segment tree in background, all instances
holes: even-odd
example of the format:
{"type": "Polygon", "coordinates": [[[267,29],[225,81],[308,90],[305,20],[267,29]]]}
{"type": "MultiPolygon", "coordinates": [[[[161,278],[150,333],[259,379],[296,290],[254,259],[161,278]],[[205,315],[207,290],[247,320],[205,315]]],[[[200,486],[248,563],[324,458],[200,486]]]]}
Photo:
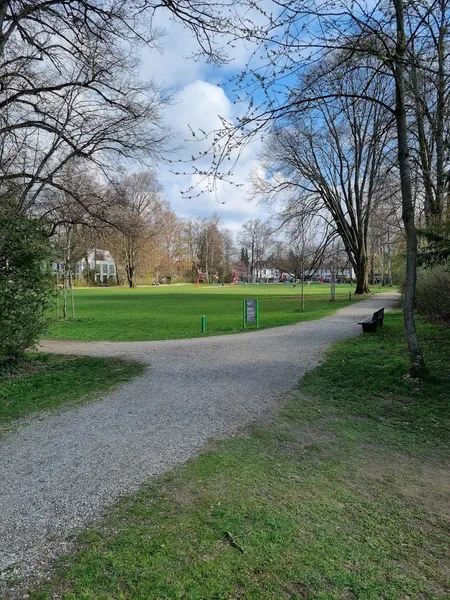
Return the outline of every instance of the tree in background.
{"type": "MultiPolygon", "coordinates": [[[[272,176],[257,179],[253,181],[255,193],[266,201],[278,202],[282,196],[285,200],[282,215],[284,223],[301,215],[312,217],[320,213],[329,218],[343,243],[356,274],[356,294],[368,294],[369,257],[368,240],[370,219],[375,209],[375,201],[383,202],[382,193],[386,176],[392,132],[390,115],[382,105],[392,93],[384,77],[374,78],[367,92],[381,103],[369,103],[356,97],[371,75],[373,67],[370,62],[364,70],[360,64],[357,71],[343,73],[342,77],[322,78],[320,82],[322,91],[333,97],[318,101],[299,113],[294,110],[271,132],[261,157],[265,172],[272,176]]],[[[338,54],[334,59],[337,66],[341,60],[338,54]]],[[[319,89],[312,88],[311,93],[319,95],[319,89]]],[[[321,68],[329,69],[328,64],[321,68]]]]}
{"type": "Polygon", "coordinates": [[[135,287],[137,272],[139,268],[145,260],[145,254],[149,249],[149,245],[163,229],[167,207],[161,198],[161,189],[154,172],[142,172],[125,176],[113,186],[109,191],[108,203],[110,207],[109,221],[114,224],[107,237],[109,248],[119,264],[123,265],[129,287],[135,287]]]}
{"type": "MultiPolygon", "coordinates": [[[[417,240],[415,194],[411,164],[412,151],[416,139],[414,129],[417,121],[411,101],[412,70],[416,70],[417,80],[431,78],[436,88],[436,118],[432,120],[436,144],[443,146],[446,118],[441,115],[448,101],[445,84],[448,67],[447,42],[450,18],[446,0],[430,3],[393,0],[375,5],[367,0],[356,3],[340,0],[331,4],[326,0],[281,0],[273,3],[274,11],[259,8],[267,23],[265,29],[249,30],[248,37],[255,42],[255,52],[235,81],[236,101],[245,101],[248,110],[233,123],[222,121],[223,127],[211,135],[213,160],[212,173],[226,180],[230,175],[228,159],[236,161],[249,141],[276,124],[280,125],[292,112],[307,111],[318,102],[345,97],[381,106],[390,113],[395,125],[396,174],[399,180],[402,217],[406,245],[403,320],[409,355],[409,375],[414,378],[423,376],[425,366],[415,327],[414,306],[417,265],[417,240]],[[368,59],[374,62],[372,72],[359,90],[349,92],[338,89],[331,93],[320,82],[334,75],[339,80],[343,71],[352,72],[366,68],[368,59]],[[370,92],[371,83],[381,74],[390,79],[394,91],[390,102],[381,101],[370,92]],[[298,93],[298,78],[302,81],[301,94],[298,93]],[[334,58],[339,54],[342,58],[337,66],[334,58]],[[328,69],[316,68],[321,65],[328,65],[328,69]]],[[[436,177],[440,177],[438,167],[436,177]]]]}
{"type": "MultiPolygon", "coordinates": [[[[251,20],[238,18],[239,1],[233,8],[226,2],[210,3],[180,0],[163,3],[151,0],[97,0],[34,0],[30,2],[0,0],[0,187],[20,181],[22,185],[17,196],[18,207],[26,213],[44,188],[62,189],[58,174],[71,159],[78,158],[95,165],[105,172],[114,172],[117,158],[158,159],[167,132],[161,127],[160,111],[167,99],[155,83],[140,80],[140,49],[145,46],[155,49],[162,30],[154,26],[155,13],[163,11],[192,32],[198,44],[199,50],[215,63],[225,59],[221,46],[214,43],[215,34],[227,33],[245,38],[244,26],[251,20]]],[[[77,189],[67,190],[75,195],[77,189]]]]}
{"type": "MultiPolygon", "coordinates": [[[[87,212],[111,225],[109,204],[110,194],[99,194],[105,203],[86,203],[73,179],[65,177],[64,171],[72,162],[83,163],[85,173],[93,170],[105,180],[117,171],[118,164],[128,160],[139,160],[140,164],[159,159],[168,131],[161,126],[161,111],[168,98],[152,81],[142,81],[140,74],[140,54],[142,46],[155,47],[161,32],[153,23],[156,13],[163,10],[193,33],[199,48],[212,61],[219,62],[225,59],[220,47],[214,43],[214,35],[228,32],[242,30],[244,22],[227,2],[209,3],[180,0],[162,3],[151,0],[52,0],[14,1],[0,0],[0,203],[14,202],[14,210],[4,210],[0,232],[0,252],[6,251],[5,246],[16,235],[17,227],[16,214],[22,214],[25,220],[38,212],[46,229],[46,218],[41,203],[43,197],[75,200],[87,212]],[[219,10],[224,7],[226,15],[219,10]]],[[[126,267],[129,285],[134,285],[135,249],[129,234],[126,255],[126,267]]],[[[66,240],[73,241],[71,223],[53,226],[53,232],[64,227],[67,231],[66,240]]]]}
{"type": "Polygon", "coordinates": [[[201,219],[196,245],[197,247],[197,263],[201,269],[205,272],[208,278],[208,283],[212,283],[219,280],[222,269],[223,259],[223,239],[220,227],[220,220],[217,215],[213,215],[210,219],[201,219]]]}
{"type": "Polygon", "coordinates": [[[421,34],[411,39],[412,51],[417,58],[407,66],[406,88],[410,103],[412,114],[408,124],[411,130],[413,138],[411,143],[413,172],[417,174],[423,201],[425,223],[429,228],[438,227],[450,210],[448,186],[449,138],[450,131],[449,122],[450,107],[449,103],[450,79],[448,44],[449,10],[449,0],[437,0],[425,11],[423,5],[416,11],[421,13],[421,34]]]}
{"type": "Polygon", "coordinates": [[[233,237],[230,231],[225,229],[226,230],[222,230],[222,239],[223,255],[222,270],[220,274],[220,279],[222,282],[226,282],[230,281],[232,272],[232,265],[234,261],[236,249],[235,248],[233,237]]]}
{"type": "Polygon", "coordinates": [[[248,281],[255,282],[260,275],[261,269],[271,242],[271,229],[263,222],[259,219],[251,219],[243,224],[241,230],[238,234],[238,242],[245,251],[245,261],[248,261],[248,281]]]}

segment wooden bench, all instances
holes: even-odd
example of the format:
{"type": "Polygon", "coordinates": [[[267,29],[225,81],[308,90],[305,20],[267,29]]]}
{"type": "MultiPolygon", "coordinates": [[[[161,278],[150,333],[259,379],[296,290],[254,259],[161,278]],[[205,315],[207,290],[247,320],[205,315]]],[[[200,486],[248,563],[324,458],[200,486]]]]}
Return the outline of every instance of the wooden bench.
{"type": "Polygon", "coordinates": [[[363,332],[372,332],[376,331],[378,325],[381,326],[383,325],[384,317],[384,307],[373,313],[373,315],[367,319],[362,322],[357,323],[362,325],[363,332]]]}

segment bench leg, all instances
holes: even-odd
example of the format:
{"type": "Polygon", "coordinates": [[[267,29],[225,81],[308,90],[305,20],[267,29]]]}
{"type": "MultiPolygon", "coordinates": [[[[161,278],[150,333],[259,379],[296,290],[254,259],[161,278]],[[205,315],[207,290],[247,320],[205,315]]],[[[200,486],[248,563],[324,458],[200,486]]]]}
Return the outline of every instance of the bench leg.
{"type": "Polygon", "coordinates": [[[372,323],[364,323],[362,324],[362,328],[364,333],[371,332],[375,332],[377,328],[377,323],[376,321],[372,323]]]}

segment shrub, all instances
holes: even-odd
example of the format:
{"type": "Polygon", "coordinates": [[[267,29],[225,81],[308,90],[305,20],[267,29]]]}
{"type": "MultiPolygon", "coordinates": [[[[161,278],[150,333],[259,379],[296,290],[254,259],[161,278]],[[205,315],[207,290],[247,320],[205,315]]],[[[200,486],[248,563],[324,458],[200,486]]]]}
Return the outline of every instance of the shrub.
{"type": "Polygon", "coordinates": [[[25,350],[35,344],[45,325],[45,314],[53,288],[53,279],[50,273],[49,244],[42,228],[37,221],[19,214],[13,215],[9,214],[0,214],[0,301],[0,358],[16,358],[23,354],[25,350]]]}
{"type": "Polygon", "coordinates": [[[416,307],[417,311],[431,321],[450,325],[450,271],[444,269],[444,267],[435,267],[435,268],[421,270],[418,275],[416,297],[416,307]]]}

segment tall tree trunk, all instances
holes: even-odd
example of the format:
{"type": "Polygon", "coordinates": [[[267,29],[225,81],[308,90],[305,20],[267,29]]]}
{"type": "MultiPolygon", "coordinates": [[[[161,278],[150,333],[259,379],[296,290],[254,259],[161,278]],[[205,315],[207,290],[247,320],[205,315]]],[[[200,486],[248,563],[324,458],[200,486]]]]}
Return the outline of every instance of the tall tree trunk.
{"type": "Polygon", "coordinates": [[[135,286],[134,276],[135,272],[135,266],[134,257],[135,255],[132,243],[129,238],[126,242],[126,250],[125,267],[126,275],[129,287],[130,288],[134,288],[135,286]]]}
{"type": "Polygon", "coordinates": [[[71,302],[72,318],[76,318],[75,317],[74,293],[73,288],[72,264],[72,256],[71,251],[72,249],[71,244],[72,232],[71,228],[68,233],[67,250],[66,261],[66,265],[65,270],[68,275],[68,282],[70,290],[71,298],[71,302]]]}
{"type": "Polygon", "coordinates": [[[97,280],[97,251],[98,250],[94,249],[94,285],[96,284],[97,280]]]}
{"type": "Polygon", "coordinates": [[[414,308],[416,285],[417,261],[417,234],[416,230],[410,168],[408,136],[405,102],[405,72],[406,44],[403,0],[394,0],[396,15],[397,29],[396,52],[394,58],[394,62],[396,81],[396,107],[395,114],[398,144],[398,155],[402,202],[402,218],[405,229],[406,243],[406,272],[403,303],[403,317],[409,355],[409,375],[415,378],[423,376],[425,368],[423,357],[417,336],[414,317],[414,308]]]}
{"type": "Polygon", "coordinates": [[[117,285],[120,285],[120,281],[118,268],[118,264],[115,258],[114,260],[115,271],[116,281],[117,285]]]}
{"type": "Polygon", "coordinates": [[[132,265],[128,263],[126,265],[126,274],[129,287],[129,288],[133,288],[135,287],[134,276],[134,269],[132,265]]]}
{"type": "Polygon", "coordinates": [[[87,254],[84,258],[85,262],[86,270],[86,284],[88,287],[91,283],[90,262],[89,264],[89,260],[87,254]]]}
{"type": "Polygon", "coordinates": [[[370,293],[368,281],[368,258],[366,252],[362,249],[357,257],[355,272],[356,278],[356,285],[355,294],[366,294],[370,293]]]}
{"type": "Polygon", "coordinates": [[[60,317],[60,298],[59,279],[58,272],[57,270],[56,277],[56,317],[58,321],[60,317]]]}
{"type": "Polygon", "coordinates": [[[69,271],[69,282],[71,293],[71,302],[72,318],[75,319],[75,309],[74,290],[73,279],[71,271],[69,271]]]}
{"type": "Polygon", "coordinates": [[[67,283],[66,266],[66,262],[64,257],[63,278],[63,319],[65,320],[67,317],[67,283]]]}
{"type": "Polygon", "coordinates": [[[438,63],[437,84],[437,97],[435,135],[436,149],[436,169],[437,183],[435,203],[432,219],[432,225],[440,223],[442,219],[445,200],[446,180],[446,176],[444,171],[445,165],[445,142],[444,138],[445,128],[445,114],[447,94],[446,83],[446,67],[447,57],[445,44],[448,33],[447,28],[446,1],[440,0],[439,4],[440,12],[440,23],[437,44],[438,63]]]}
{"type": "MultiPolygon", "coordinates": [[[[301,272],[302,270],[301,277],[301,309],[303,313],[305,310],[305,305],[304,286],[304,263],[302,259],[301,272]]],[[[303,259],[303,255],[302,253],[302,257],[303,259]]]]}
{"type": "Polygon", "coordinates": [[[371,247],[370,258],[370,283],[371,285],[375,285],[375,256],[373,246],[371,247]]]}
{"type": "Polygon", "coordinates": [[[388,230],[387,237],[387,266],[388,274],[387,272],[388,280],[388,285],[392,285],[392,279],[391,258],[391,249],[389,232],[388,230]]]}
{"type": "Polygon", "coordinates": [[[331,302],[335,302],[336,283],[336,279],[335,275],[336,273],[335,254],[335,250],[333,246],[332,250],[333,256],[332,254],[331,273],[331,278],[330,276],[331,284],[330,288],[331,287],[330,291],[331,295],[331,302]]]}
{"type": "Polygon", "coordinates": [[[425,130],[424,115],[426,108],[426,104],[424,100],[424,90],[419,88],[420,85],[416,66],[412,64],[411,75],[411,81],[413,86],[415,102],[415,117],[418,140],[418,146],[421,168],[421,172],[424,195],[424,205],[425,217],[427,222],[433,212],[434,200],[434,195],[433,184],[431,174],[431,165],[432,159],[429,153],[427,141],[427,136],[425,130]]]}

